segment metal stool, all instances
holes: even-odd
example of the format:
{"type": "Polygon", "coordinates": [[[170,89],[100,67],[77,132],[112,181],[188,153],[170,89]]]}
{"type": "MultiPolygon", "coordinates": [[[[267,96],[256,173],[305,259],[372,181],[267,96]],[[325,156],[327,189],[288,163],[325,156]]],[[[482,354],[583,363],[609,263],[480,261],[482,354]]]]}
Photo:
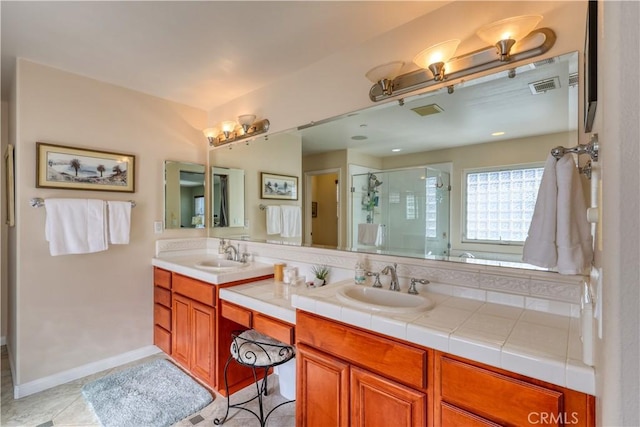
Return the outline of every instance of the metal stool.
{"type": "Polygon", "coordinates": [[[268,418],[274,410],[285,404],[296,401],[290,400],[281,403],[272,408],[265,416],[263,406],[263,395],[267,396],[267,377],[269,369],[287,362],[295,356],[295,351],[294,347],[283,343],[251,329],[245,331],[232,333],[231,353],[225,365],[224,376],[227,399],[227,409],[224,417],[214,419],[214,425],[222,425],[228,417],[230,408],[237,408],[252,413],[260,422],[260,426],[264,427],[268,418]],[[227,371],[231,361],[247,367],[251,368],[257,392],[256,396],[236,404],[231,404],[227,378],[227,371]],[[259,414],[242,406],[258,398],[259,414]],[[257,370],[263,369],[262,383],[258,384],[260,379],[257,370]]]}

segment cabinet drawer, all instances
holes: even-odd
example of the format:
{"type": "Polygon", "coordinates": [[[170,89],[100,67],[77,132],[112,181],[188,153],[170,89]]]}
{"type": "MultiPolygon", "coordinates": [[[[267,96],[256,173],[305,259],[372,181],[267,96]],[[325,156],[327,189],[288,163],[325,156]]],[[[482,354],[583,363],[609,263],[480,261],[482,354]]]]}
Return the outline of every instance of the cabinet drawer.
{"type": "Polygon", "coordinates": [[[154,301],[156,304],[160,304],[169,308],[171,307],[171,292],[168,290],[154,285],[154,301]]]}
{"type": "Polygon", "coordinates": [[[543,413],[555,416],[554,420],[561,420],[560,414],[563,409],[563,393],[555,391],[521,381],[452,359],[441,357],[441,397],[443,401],[493,421],[501,424],[524,425],[529,424],[528,418],[531,413],[543,413]]]}
{"type": "Polygon", "coordinates": [[[201,281],[177,274],[173,274],[172,284],[174,292],[178,293],[194,300],[210,306],[215,306],[215,286],[201,281]]]}
{"type": "Polygon", "coordinates": [[[154,344],[167,354],[171,355],[171,333],[167,331],[161,327],[155,324],[154,329],[154,344]]]}
{"type": "Polygon", "coordinates": [[[427,387],[427,351],[356,329],[346,325],[300,311],[296,315],[296,332],[297,340],[332,354],[407,385],[423,389],[427,387]]]}
{"type": "Polygon", "coordinates": [[[171,332],[171,311],[170,309],[159,304],[154,304],[154,323],[171,332]]]}
{"type": "Polygon", "coordinates": [[[241,307],[226,301],[221,301],[220,304],[221,312],[221,316],[232,321],[248,328],[251,328],[252,324],[252,312],[243,307],[241,307]]]}
{"type": "Polygon", "coordinates": [[[253,329],[287,344],[294,344],[294,335],[295,327],[287,323],[256,313],[253,319],[253,329]]]}
{"type": "Polygon", "coordinates": [[[440,425],[450,427],[499,427],[499,425],[460,409],[442,402],[441,407],[441,421],[440,425]]]}
{"type": "Polygon", "coordinates": [[[154,266],[154,285],[162,287],[167,289],[171,289],[171,272],[159,268],[154,266]]]}

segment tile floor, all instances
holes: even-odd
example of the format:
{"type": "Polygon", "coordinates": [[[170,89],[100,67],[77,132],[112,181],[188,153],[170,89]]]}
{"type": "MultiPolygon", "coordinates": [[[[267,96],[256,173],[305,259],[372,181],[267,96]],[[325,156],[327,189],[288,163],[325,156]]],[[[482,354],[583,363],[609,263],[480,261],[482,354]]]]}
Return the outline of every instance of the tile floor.
{"type": "MultiPolygon", "coordinates": [[[[16,400],[13,397],[13,386],[6,348],[3,345],[1,356],[1,401],[0,426],[40,427],[63,426],[80,426],[87,427],[100,426],[100,423],[86,403],[81,393],[81,389],[84,384],[110,373],[137,364],[165,356],[160,354],[126,365],[108,370],[16,400]]],[[[226,398],[212,391],[215,400],[199,412],[189,416],[174,425],[181,427],[209,427],[214,425],[213,420],[224,415],[226,408],[226,398]]],[[[278,408],[268,419],[267,427],[295,427],[295,402],[278,408]]],[[[222,426],[227,427],[244,427],[259,426],[258,420],[248,412],[232,408],[229,419],[222,426]]],[[[278,382],[276,376],[270,376],[269,381],[269,395],[265,400],[265,408],[268,410],[286,399],[278,394],[278,382]]],[[[255,386],[252,385],[232,395],[232,402],[243,400],[255,393],[255,386]]],[[[257,403],[252,401],[253,405],[257,408],[257,403]]]]}

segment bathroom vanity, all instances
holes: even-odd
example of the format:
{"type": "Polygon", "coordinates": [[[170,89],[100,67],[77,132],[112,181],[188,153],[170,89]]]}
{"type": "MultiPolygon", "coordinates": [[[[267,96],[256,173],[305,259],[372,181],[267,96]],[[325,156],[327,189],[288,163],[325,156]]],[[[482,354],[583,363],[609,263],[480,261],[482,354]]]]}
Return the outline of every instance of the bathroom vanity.
{"type": "MultiPolygon", "coordinates": [[[[203,256],[191,257],[175,257],[170,260],[154,259],[154,344],[170,356],[185,369],[209,386],[224,394],[224,366],[228,356],[231,339],[231,331],[247,328],[229,319],[221,317],[219,294],[221,288],[235,286],[273,276],[271,266],[257,264],[246,266],[242,272],[230,270],[211,273],[194,267],[203,258],[212,258],[203,256]]],[[[247,384],[248,378],[245,371],[232,368],[229,372],[232,392],[247,384]]]]}
{"type": "MultiPolygon", "coordinates": [[[[218,390],[224,392],[223,371],[232,330],[252,328],[287,343],[295,343],[297,349],[296,414],[298,426],[393,426],[595,425],[595,372],[581,361],[580,324],[573,307],[563,315],[554,311],[559,303],[550,301],[545,309],[537,298],[522,307],[499,303],[466,296],[441,284],[428,284],[439,293],[421,286],[419,298],[430,302],[407,310],[379,310],[374,305],[386,300],[377,296],[369,307],[344,297],[363,298],[366,292],[352,293],[353,279],[343,279],[317,289],[301,286],[287,288],[266,274],[210,283],[210,273],[157,257],[154,261],[156,297],[156,344],[165,351],[170,340],[171,356],[183,366],[218,390]],[[171,312],[167,310],[168,288],[171,292],[171,312]]],[[[260,260],[272,270],[273,257],[281,255],[255,245],[251,250],[253,254],[264,254],[260,260]]],[[[230,372],[232,392],[248,384],[241,372],[230,372]]],[[[294,254],[314,259],[331,253],[317,248],[305,254],[298,248],[294,254]]],[[[384,289],[393,304],[406,304],[406,298],[390,298],[394,295],[408,296],[404,287],[401,294],[384,289]]]]}

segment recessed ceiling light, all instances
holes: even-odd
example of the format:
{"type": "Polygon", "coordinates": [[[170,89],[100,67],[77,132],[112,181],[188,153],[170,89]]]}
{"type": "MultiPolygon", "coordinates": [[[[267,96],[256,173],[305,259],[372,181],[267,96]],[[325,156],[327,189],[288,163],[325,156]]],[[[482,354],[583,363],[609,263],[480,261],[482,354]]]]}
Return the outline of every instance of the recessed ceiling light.
{"type": "Polygon", "coordinates": [[[499,131],[501,132],[495,132],[490,135],[492,136],[500,136],[505,134],[505,132],[503,131],[499,131]]]}
{"type": "Polygon", "coordinates": [[[352,140],[364,140],[368,139],[368,137],[363,135],[356,135],[351,137],[352,140]]]}
{"type": "Polygon", "coordinates": [[[390,151],[394,152],[399,152],[403,149],[399,148],[395,148],[390,151]]]}

